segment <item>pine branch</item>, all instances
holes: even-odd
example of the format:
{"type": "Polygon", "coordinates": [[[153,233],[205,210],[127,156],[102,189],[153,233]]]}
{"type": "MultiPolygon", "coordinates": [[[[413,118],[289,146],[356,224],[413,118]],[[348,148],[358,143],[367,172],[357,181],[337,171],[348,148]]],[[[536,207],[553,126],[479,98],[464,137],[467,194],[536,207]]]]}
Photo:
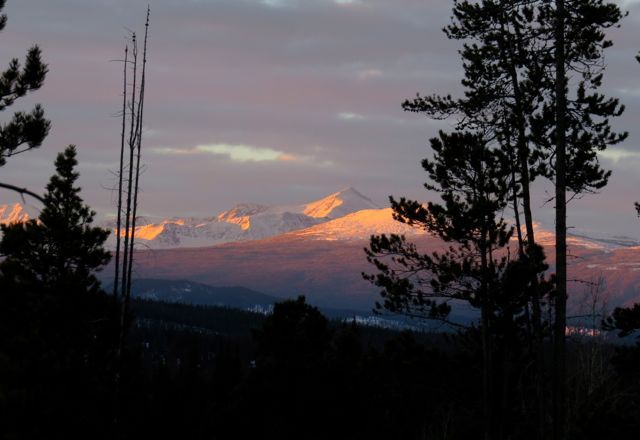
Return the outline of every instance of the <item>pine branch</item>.
{"type": "Polygon", "coordinates": [[[20,193],[23,197],[23,202],[24,200],[24,195],[28,195],[34,198],[35,198],[44,204],[45,202],[44,198],[41,196],[25,188],[21,188],[10,184],[0,183],[0,188],[3,188],[11,190],[20,193]]]}

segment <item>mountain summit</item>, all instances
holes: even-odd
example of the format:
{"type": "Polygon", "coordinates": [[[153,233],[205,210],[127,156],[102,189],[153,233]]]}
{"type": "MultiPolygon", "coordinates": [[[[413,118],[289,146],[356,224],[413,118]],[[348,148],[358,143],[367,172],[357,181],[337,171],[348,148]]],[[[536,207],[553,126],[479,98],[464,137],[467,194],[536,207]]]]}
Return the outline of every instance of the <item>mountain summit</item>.
{"type": "MultiPolygon", "coordinates": [[[[277,206],[243,203],[212,217],[199,219],[193,218],[175,218],[139,225],[136,229],[136,238],[147,247],[157,249],[183,247],[204,247],[228,243],[263,239],[294,231],[303,230],[341,218],[360,211],[380,209],[374,202],[353,188],[349,187],[318,200],[306,204],[277,206]]],[[[115,244],[115,236],[110,237],[111,246],[115,244]]],[[[112,223],[108,226],[113,229],[115,225],[112,223]]]]}
{"type": "Polygon", "coordinates": [[[373,201],[363,195],[353,188],[349,187],[317,201],[305,205],[302,212],[306,215],[315,218],[326,218],[335,219],[359,211],[367,209],[377,209],[381,207],[376,205],[373,201]]]}

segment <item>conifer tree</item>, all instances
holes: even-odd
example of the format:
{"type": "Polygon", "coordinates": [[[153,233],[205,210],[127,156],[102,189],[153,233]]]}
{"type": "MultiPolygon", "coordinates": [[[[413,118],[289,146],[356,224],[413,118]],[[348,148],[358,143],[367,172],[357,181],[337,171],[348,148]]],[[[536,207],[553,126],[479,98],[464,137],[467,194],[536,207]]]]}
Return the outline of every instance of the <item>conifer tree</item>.
{"type": "Polygon", "coordinates": [[[56,158],[56,174],[51,178],[44,196],[44,206],[38,219],[2,226],[0,274],[0,359],[9,359],[8,363],[0,362],[0,388],[10,389],[9,396],[18,396],[5,402],[7,413],[28,414],[33,418],[31,424],[20,423],[19,418],[4,425],[11,436],[22,437],[67,434],[80,426],[89,428],[96,419],[104,419],[107,408],[99,409],[89,403],[90,399],[106,399],[106,385],[110,379],[109,366],[115,350],[116,334],[115,302],[101,290],[96,274],[110,259],[110,253],[102,247],[110,231],[92,225],[95,214],[80,198],[75,147],[70,146],[56,158]],[[76,425],[64,423],[72,415],[84,421],[76,425]],[[65,405],[57,405],[61,394],[65,392],[65,405]]]}
{"type": "MultiPolygon", "coordinates": [[[[546,32],[540,24],[540,2],[527,0],[485,0],[480,2],[454,1],[452,23],[444,29],[448,38],[463,41],[464,45],[460,52],[464,68],[463,84],[465,92],[463,97],[454,99],[450,96],[419,96],[402,104],[405,110],[422,113],[437,119],[456,117],[458,128],[477,127],[485,131],[492,144],[504,154],[506,160],[501,164],[503,173],[510,178],[510,199],[518,245],[518,255],[523,262],[531,262],[533,271],[540,252],[535,240],[534,215],[531,205],[531,187],[534,180],[546,171],[545,153],[531,141],[531,119],[544,109],[544,90],[550,86],[541,57],[547,49],[541,38],[546,32]]],[[[536,385],[537,407],[535,412],[538,425],[542,427],[544,409],[542,384],[543,344],[543,310],[545,299],[534,276],[526,290],[530,295],[527,314],[531,331],[528,337],[534,354],[533,381],[536,385]]]]}
{"type": "MultiPolygon", "coordinates": [[[[441,119],[457,116],[457,129],[483,129],[512,162],[502,170],[511,175],[513,209],[521,256],[527,259],[540,253],[535,247],[530,185],[537,176],[545,176],[556,185],[557,290],[554,296],[555,324],[554,394],[561,400],[560,388],[564,386],[564,329],[566,325],[566,200],[576,195],[595,192],[607,184],[610,172],[601,168],[596,153],[625,139],[627,133],[616,133],[611,129],[610,118],[621,115],[624,108],[616,99],[607,98],[599,92],[604,72],[603,51],[612,45],[605,35],[607,29],[618,25],[623,15],[618,6],[605,0],[569,0],[550,2],[542,0],[484,0],[478,1],[454,0],[452,24],[445,29],[447,37],[466,42],[460,53],[464,63],[464,97],[457,99],[447,96],[419,96],[404,103],[405,110],[423,113],[432,118],[441,119]],[[520,203],[523,209],[526,237],[520,234],[520,203]]],[[[542,367],[542,317],[543,295],[536,289],[531,289],[532,322],[537,349],[537,366],[542,367]]],[[[564,419],[559,409],[565,405],[557,402],[554,409],[555,419],[564,419]]],[[[542,401],[539,397],[539,426],[543,426],[542,401]]]]}
{"type": "Polygon", "coordinates": [[[605,0],[556,0],[553,5],[549,2],[544,5],[540,24],[549,31],[549,39],[553,44],[544,63],[554,66],[549,71],[552,87],[543,111],[532,121],[534,142],[547,152],[548,162],[548,176],[555,186],[556,238],[556,289],[554,297],[553,416],[554,439],[565,439],[567,430],[566,409],[566,351],[565,347],[567,288],[567,204],[573,195],[595,192],[606,185],[612,172],[600,168],[597,154],[610,146],[621,142],[627,138],[627,132],[618,133],[612,129],[610,119],[621,115],[625,109],[616,98],[609,98],[600,93],[605,69],[604,51],[614,44],[606,37],[606,30],[618,26],[624,15],[618,6],[605,0]]]}
{"type": "MultiPolygon", "coordinates": [[[[5,165],[7,158],[40,146],[49,131],[50,123],[44,116],[44,111],[40,105],[36,105],[30,112],[17,111],[10,121],[5,124],[0,124],[0,167],[5,165]]],[[[0,74],[0,111],[4,111],[27,93],[37,90],[43,85],[47,72],[47,65],[43,63],[39,46],[33,46],[28,52],[23,66],[17,58],[12,59],[7,69],[0,74]]],[[[0,183],[0,187],[37,197],[37,194],[7,183],[0,183]]],[[[3,14],[0,18],[0,32],[5,28],[7,21],[7,16],[3,14]]],[[[4,8],[7,0],[0,0],[0,13],[4,8]]]]}
{"type": "MultiPolygon", "coordinates": [[[[56,174],[51,177],[44,196],[45,204],[38,219],[1,226],[0,255],[4,258],[0,263],[1,302],[9,301],[26,321],[48,329],[47,334],[42,336],[50,340],[51,345],[63,344],[59,349],[82,352],[92,341],[101,325],[92,330],[94,321],[110,325],[112,309],[108,305],[95,274],[110,260],[110,254],[103,246],[110,231],[92,225],[95,214],[79,197],[80,188],[76,184],[78,173],[74,170],[77,164],[75,147],[70,146],[56,158],[56,174]]],[[[7,313],[12,308],[0,307],[0,313],[7,313]]]]}
{"type": "Polygon", "coordinates": [[[94,272],[102,267],[110,260],[110,254],[103,246],[110,231],[92,225],[95,214],[83,201],[79,195],[81,188],[75,185],[79,175],[75,170],[77,163],[75,146],[70,146],[64,152],[59,154],[55,162],[56,173],[48,183],[44,206],[38,218],[24,223],[18,223],[2,226],[3,237],[0,243],[0,253],[6,257],[0,264],[0,269],[5,277],[9,276],[18,283],[25,283],[51,290],[69,290],[96,293],[100,286],[94,272]]]}
{"type": "Polygon", "coordinates": [[[511,351],[512,340],[507,341],[512,333],[514,338],[521,329],[529,294],[527,287],[533,277],[541,284],[544,270],[544,255],[540,251],[535,265],[511,259],[507,246],[514,231],[502,216],[511,190],[508,174],[502,173],[504,157],[499,151],[489,147],[482,134],[467,132],[455,132],[451,134],[442,133],[431,141],[435,159],[425,159],[422,164],[430,179],[424,186],[440,194],[443,203],[429,202],[426,207],[416,201],[390,198],[395,219],[412,226],[424,229],[451,245],[444,252],[422,253],[402,235],[372,236],[369,250],[365,249],[369,261],[377,267],[378,273],[364,277],[382,289],[383,303],[376,306],[380,309],[449,322],[450,302],[465,302],[480,311],[480,328],[483,359],[483,385],[485,420],[485,438],[498,438],[505,417],[497,417],[501,409],[507,408],[505,397],[496,389],[503,389],[507,383],[506,374],[499,378],[496,373],[499,369],[494,363],[497,346],[511,351]]]}

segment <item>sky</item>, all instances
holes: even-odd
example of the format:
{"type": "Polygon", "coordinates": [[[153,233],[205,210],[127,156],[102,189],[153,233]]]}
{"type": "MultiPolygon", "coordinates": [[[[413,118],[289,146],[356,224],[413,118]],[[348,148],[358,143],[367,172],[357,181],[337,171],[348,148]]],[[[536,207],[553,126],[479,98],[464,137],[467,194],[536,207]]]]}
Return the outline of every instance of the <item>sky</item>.
{"type": "MultiPolygon", "coordinates": [[[[145,111],[140,208],[145,217],[212,216],[238,203],[288,204],[309,202],[346,187],[353,187],[385,207],[389,195],[410,197],[424,202],[435,197],[422,188],[426,176],[419,162],[430,154],[428,141],[440,129],[450,129],[451,123],[436,123],[422,116],[402,111],[401,102],[418,94],[461,94],[461,65],[457,53],[459,42],[448,41],[440,29],[449,23],[452,0],[150,0],[8,0],[4,11],[8,16],[7,28],[0,35],[0,66],[14,57],[22,58],[31,45],[39,44],[50,70],[43,88],[15,104],[10,110],[26,110],[41,102],[52,122],[51,133],[41,148],[12,158],[0,170],[0,181],[42,190],[52,172],[55,155],[69,144],[78,145],[83,198],[103,217],[115,212],[113,187],[119,154],[122,58],[129,31],[143,32],[147,2],[152,6],[145,111]]],[[[606,52],[605,94],[619,97],[628,109],[615,123],[616,128],[631,131],[628,141],[600,158],[603,165],[614,171],[608,187],[599,194],[571,201],[568,225],[581,231],[596,231],[640,237],[640,219],[636,219],[633,202],[640,199],[640,66],[633,57],[640,49],[640,1],[619,1],[629,13],[621,28],[609,32],[615,46],[606,52]]],[[[535,215],[546,227],[553,227],[553,203],[545,203],[553,189],[548,183],[536,182],[535,215]]],[[[2,191],[0,203],[19,201],[18,196],[2,191]]],[[[11,114],[5,110],[0,119],[5,122],[11,114]]]]}

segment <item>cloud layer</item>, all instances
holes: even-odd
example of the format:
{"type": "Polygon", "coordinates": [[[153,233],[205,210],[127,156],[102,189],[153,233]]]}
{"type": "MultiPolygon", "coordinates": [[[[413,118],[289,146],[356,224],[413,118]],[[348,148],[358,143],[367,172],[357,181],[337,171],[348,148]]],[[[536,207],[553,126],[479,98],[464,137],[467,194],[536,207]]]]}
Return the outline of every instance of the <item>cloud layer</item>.
{"type": "MultiPolygon", "coordinates": [[[[401,112],[400,102],[416,93],[460,93],[461,68],[456,51],[459,45],[446,39],[440,29],[449,22],[451,0],[151,0],[152,16],[145,125],[145,145],[142,210],[150,215],[212,215],[237,202],[298,203],[314,199],[346,186],[354,186],[383,205],[389,193],[423,199],[431,197],[420,188],[425,178],[419,161],[429,154],[427,139],[448,125],[401,112]]],[[[0,63],[22,54],[35,42],[41,46],[51,71],[43,89],[15,106],[22,109],[41,101],[53,122],[52,133],[43,148],[15,158],[0,170],[1,180],[41,189],[53,170],[53,157],[69,143],[78,144],[85,198],[103,215],[113,211],[112,188],[118,154],[121,62],[127,29],[142,30],[147,0],[11,0],[7,1],[8,27],[0,36],[0,63]]],[[[628,164],[639,162],[633,130],[629,141],[614,152],[602,155],[602,161],[615,171],[610,184],[602,196],[587,197],[575,203],[570,223],[595,227],[612,223],[610,216],[626,219],[610,227],[625,233],[636,231],[632,206],[639,185],[637,174],[628,164]],[[606,203],[608,216],[599,213],[606,203]]],[[[610,33],[616,45],[607,54],[606,91],[623,99],[628,111],[616,125],[632,130],[640,113],[640,67],[634,59],[640,37],[640,3],[625,2],[631,13],[621,28],[610,33]]],[[[542,206],[546,194],[541,186],[539,213],[551,222],[551,206],[542,206]]]]}

